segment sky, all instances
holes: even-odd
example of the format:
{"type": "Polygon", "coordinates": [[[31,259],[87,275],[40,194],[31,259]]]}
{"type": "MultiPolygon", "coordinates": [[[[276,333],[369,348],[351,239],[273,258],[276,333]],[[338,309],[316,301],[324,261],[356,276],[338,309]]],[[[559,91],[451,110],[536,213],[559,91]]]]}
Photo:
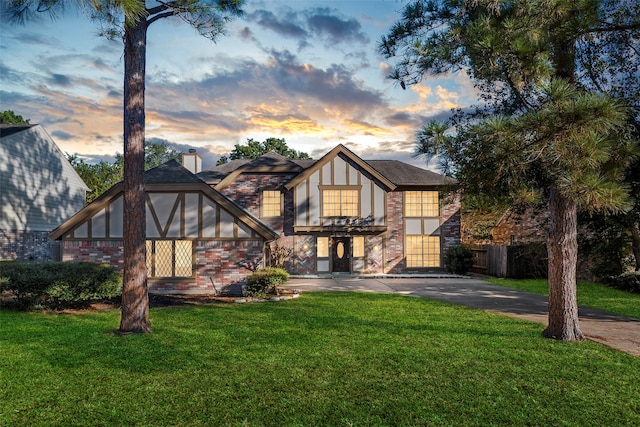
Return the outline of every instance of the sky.
{"type": "MultiPolygon", "coordinates": [[[[395,81],[388,79],[392,64],[376,51],[379,40],[399,18],[404,1],[382,0],[302,1],[249,1],[244,6],[245,15],[227,25],[227,33],[214,43],[201,36],[190,26],[177,18],[163,19],[151,25],[148,32],[146,75],[146,139],[158,138],[181,152],[194,147],[203,158],[203,168],[213,167],[218,158],[249,138],[262,141],[269,137],[284,138],[289,147],[307,153],[316,160],[340,143],[364,159],[392,159],[435,170],[437,165],[412,156],[417,130],[431,119],[447,119],[452,108],[466,107],[477,102],[477,93],[466,75],[426,76],[423,81],[404,90],[395,81]]],[[[33,123],[43,125],[63,152],[77,154],[88,162],[112,161],[116,153],[122,153],[123,40],[110,41],[98,34],[99,25],[74,9],[67,9],[53,22],[46,14],[21,26],[0,21],[0,111],[11,110],[33,123]]]]}

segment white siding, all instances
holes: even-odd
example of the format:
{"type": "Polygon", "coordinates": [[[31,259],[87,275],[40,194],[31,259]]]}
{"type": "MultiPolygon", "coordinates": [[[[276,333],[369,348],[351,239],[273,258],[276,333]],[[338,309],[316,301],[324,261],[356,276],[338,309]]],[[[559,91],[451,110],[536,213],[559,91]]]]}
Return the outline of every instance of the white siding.
{"type": "Polygon", "coordinates": [[[41,126],[37,125],[0,139],[0,230],[51,231],[83,207],[87,188],[55,143],[41,126]]]}
{"type": "Polygon", "coordinates": [[[198,237],[199,211],[199,194],[195,193],[189,193],[185,195],[185,233],[186,237],[198,237]]]}
{"type": "Polygon", "coordinates": [[[302,226],[307,225],[307,217],[308,203],[306,181],[298,185],[295,190],[296,192],[296,204],[295,208],[296,212],[295,225],[302,226]]]}
{"type": "Polygon", "coordinates": [[[362,218],[369,218],[372,214],[372,188],[371,181],[363,175],[361,178],[362,185],[360,198],[361,204],[361,214],[362,218]]]}
{"type": "Polygon", "coordinates": [[[386,217],[385,209],[385,192],[380,186],[374,185],[374,216],[375,214],[374,223],[376,225],[385,225],[385,215],[386,217]]]}
{"type": "Polygon", "coordinates": [[[109,219],[110,223],[110,237],[123,237],[123,197],[118,197],[111,202],[110,207],[110,215],[109,219]]]}
{"type": "Polygon", "coordinates": [[[309,189],[310,192],[308,201],[308,205],[310,221],[310,225],[315,226],[320,225],[320,193],[319,184],[320,176],[318,170],[310,176],[309,189]]]}
{"type": "Polygon", "coordinates": [[[334,160],[334,172],[333,185],[346,185],[347,183],[346,178],[347,164],[341,157],[336,157],[334,160]]]}

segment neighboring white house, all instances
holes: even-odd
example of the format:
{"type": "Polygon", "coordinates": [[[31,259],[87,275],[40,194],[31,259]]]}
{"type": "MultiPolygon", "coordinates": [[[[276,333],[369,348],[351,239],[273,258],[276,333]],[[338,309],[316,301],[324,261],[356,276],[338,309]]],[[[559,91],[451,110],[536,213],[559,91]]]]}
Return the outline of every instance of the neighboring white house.
{"type": "Polygon", "coordinates": [[[0,205],[0,260],[9,259],[29,261],[40,261],[56,259],[59,255],[48,236],[49,232],[84,207],[88,188],[50,136],[41,125],[0,125],[0,205]]]}

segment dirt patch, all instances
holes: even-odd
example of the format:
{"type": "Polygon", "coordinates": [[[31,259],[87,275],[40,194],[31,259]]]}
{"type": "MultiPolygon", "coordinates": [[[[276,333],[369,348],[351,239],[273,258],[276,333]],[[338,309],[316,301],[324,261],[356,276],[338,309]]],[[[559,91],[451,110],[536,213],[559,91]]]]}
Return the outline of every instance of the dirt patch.
{"type": "MultiPolygon", "coordinates": [[[[157,294],[149,294],[149,301],[150,308],[157,308],[181,306],[196,305],[207,305],[235,303],[239,301],[246,302],[252,300],[238,296],[208,295],[181,295],[173,294],[169,295],[157,294]]],[[[121,302],[120,296],[96,301],[90,304],[90,306],[85,308],[69,308],[58,311],[50,311],[53,313],[78,313],[94,311],[101,311],[116,308],[120,308],[121,302]]],[[[295,295],[299,295],[299,291],[291,289],[280,289],[279,295],[267,295],[262,299],[271,300],[275,300],[279,297],[292,297],[295,295]]]]}

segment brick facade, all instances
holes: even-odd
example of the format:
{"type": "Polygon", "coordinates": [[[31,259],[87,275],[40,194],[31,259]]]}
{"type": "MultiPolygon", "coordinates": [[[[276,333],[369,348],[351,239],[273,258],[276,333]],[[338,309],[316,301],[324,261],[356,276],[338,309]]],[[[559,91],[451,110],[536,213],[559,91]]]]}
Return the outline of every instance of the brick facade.
{"type": "Polygon", "coordinates": [[[387,210],[386,214],[387,230],[384,235],[384,273],[401,273],[405,271],[404,250],[404,229],[403,217],[404,213],[403,204],[403,192],[392,192],[387,194],[386,206],[387,210]]]}
{"type": "Polygon", "coordinates": [[[43,231],[28,231],[6,230],[0,230],[0,260],[12,260],[24,262],[35,262],[56,261],[60,261],[61,242],[52,240],[48,236],[49,232],[43,231]]]}
{"type": "MultiPolygon", "coordinates": [[[[216,292],[225,291],[238,294],[246,276],[257,268],[262,266],[263,254],[263,242],[259,240],[244,240],[242,241],[194,241],[195,267],[196,275],[193,280],[175,281],[156,279],[149,279],[149,291],[155,293],[171,293],[212,294],[216,292]]],[[[106,241],[96,240],[66,240],[63,244],[63,261],[70,262],[89,262],[109,264],[121,270],[124,264],[123,259],[123,242],[119,240],[106,241]]]]}
{"type": "MultiPolygon", "coordinates": [[[[461,228],[460,195],[457,193],[451,193],[443,198],[441,209],[441,253],[445,254],[451,247],[460,245],[461,241],[460,232],[461,228]]],[[[444,266],[444,262],[440,265],[444,266]]]]}

